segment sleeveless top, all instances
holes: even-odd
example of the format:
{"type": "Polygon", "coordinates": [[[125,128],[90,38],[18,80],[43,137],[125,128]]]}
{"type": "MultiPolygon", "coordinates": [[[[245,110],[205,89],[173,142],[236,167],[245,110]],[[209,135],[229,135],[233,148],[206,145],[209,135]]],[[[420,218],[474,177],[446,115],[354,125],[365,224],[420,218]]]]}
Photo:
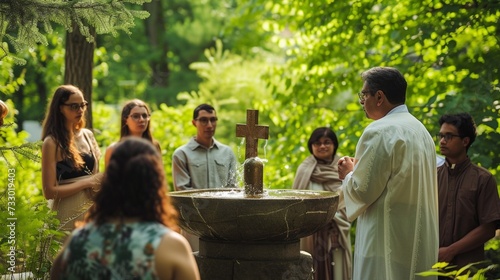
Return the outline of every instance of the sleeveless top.
{"type": "MultiPolygon", "coordinates": [[[[86,213],[93,203],[93,196],[96,194],[89,188],[88,188],[66,197],[49,200],[49,207],[56,212],[56,216],[60,222],[60,223],[57,229],[65,232],[65,236],[75,229],[76,223],[83,222],[86,213]]],[[[88,136],[85,132],[84,137],[91,149],[90,153],[81,153],[84,163],[83,167],[79,170],[75,169],[71,163],[67,159],[57,162],[56,167],[57,184],[62,185],[74,182],[91,176],[96,163],[95,148],[88,136]]]]}
{"type": "Polygon", "coordinates": [[[155,268],[155,252],[163,236],[171,230],[158,222],[139,222],[119,224],[107,223],[98,226],[93,221],[74,231],[68,244],[62,253],[62,263],[63,271],[61,279],[114,279],[118,280],[133,279],[158,279],[155,268]]]}
{"type": "Polygon", "coordinates": [[[57,162],[56,167],[56,175],[59,180],[65,180],[79,177],[87,175],[91,175],[94,168],[95,163],[95,159],[92,150],[93,146],[88,137],[85,133],[83,135],[91,150],[91,153],[80,153],[84,162],[83,167],[79,170],[75,169],[71,162],[67,159],[63,159],[62,161],[57,162]]]}

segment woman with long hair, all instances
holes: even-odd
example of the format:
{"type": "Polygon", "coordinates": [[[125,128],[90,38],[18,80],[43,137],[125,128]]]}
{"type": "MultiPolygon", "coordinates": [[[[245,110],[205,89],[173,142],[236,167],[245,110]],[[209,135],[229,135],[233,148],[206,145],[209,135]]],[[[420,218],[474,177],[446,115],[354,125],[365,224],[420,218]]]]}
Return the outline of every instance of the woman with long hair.
{"type": "Polygon", "coordinates": [[[92,132],[85,128],[85,114],[88,103],[86,102],[80,89],[72,85],[62,85],[57,88],[47,109],[45,118],[42,127],[42,183],[44,196],[49,202],[49,206],[57,213],[57,217],[60,221],[60,230],[69,231],[74,230],[76,222],[83,221],[84,215],[92,204],[92,197],[99,188],[98,160],[100,156],[100,150],[92,132]]]}
{"type": "MultiPolygon", "coordinates": [[[[146,103],[138,99],[134,99],[126,102],[122,109],[121,116],[120,141],[125,137],[130,136],[134,136],[142,138],[147,140],[151,142],[157,149],[161,155],[161,149],[158,141],[153,138],[150,129],[150,124],[151,112],[149,108],[146,103]]],[[[115,146],[119,142],[115,142],[110,145],[106,150],[105,155],[105,166],[107,167],[110,158],[115,146]]]]}
{"type": "Polygon", "coordinates": [[[87,219],[88,223],[73,232],[65,246],[55,261],[51,273],[51,279],[174,279],[183,280],[200,279],[197,265],[188,243],[177,231],[177,213],[170,201],[165,188],[165,176],[160,156],[157,150],[149,141],[135,137],[126,137],[116,145],[103,178],[101,189],[96,196],[95,201],[87,219]]]}
{"type": "MultiPolygon", "coordinates": [[[[347,218],[346,209],[343,200],[339,201],[338,209],[332,221],[323,228],[312,235],[301,239],[301,249],[310,253],[313,258],[313,262],[315,279],[329,280],[336,279],[342,279],[347,280],[352,278],[351,273],[352,266],[351,262],[350,223],[347,218]]],[[[313,131],[308,141],[308,148],[311,154],[298,167],[293,185],[293,189],[306,189],[324,191],[341,191],[340,187],[342,182],[339,178],[337,162],[340,158],[335,154],[339,145],[337,137],[331,129],[326,127],[319,127],[313,131]]]]}

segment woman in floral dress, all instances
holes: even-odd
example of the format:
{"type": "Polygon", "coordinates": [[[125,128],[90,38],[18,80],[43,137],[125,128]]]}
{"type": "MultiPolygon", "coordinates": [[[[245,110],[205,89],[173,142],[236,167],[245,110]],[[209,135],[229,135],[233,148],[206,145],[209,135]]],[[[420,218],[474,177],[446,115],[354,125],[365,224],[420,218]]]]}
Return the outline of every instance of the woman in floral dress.
{"type": "Polygon", "coordinates": [[[51,279],[157,279],[196,280],[200,278],[196,262],[187,241],[177,231],[177,214],[170,201],[165,190],[165,176],[158,151],[149,141],[135,137],[128,137],[116,145],[103,178],[101,189],[96,196],[94,205],[90,210],[87,224],[73,232],[65,246],[55,261],[51,273],[51,279]]]}

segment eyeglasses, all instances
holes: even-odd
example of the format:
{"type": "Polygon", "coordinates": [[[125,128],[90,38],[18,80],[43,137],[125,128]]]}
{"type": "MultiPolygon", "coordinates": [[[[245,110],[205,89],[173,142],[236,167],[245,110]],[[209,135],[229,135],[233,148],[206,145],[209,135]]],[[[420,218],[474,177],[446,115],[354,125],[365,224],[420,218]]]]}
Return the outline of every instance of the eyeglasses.
{"type": "Polygon", "coordinates": [[[445,134],[439,133],[435,135],[437,136],[436,137],[438,141],[440,141],[444,138],[446,142],[447,142],[453,139],[453,137],[458,137],[462,138],[462,136],[454,134],[448,133],[445,134]]]}
{"type": "Polygon", "coordinates": [[[77,103],[61,104],[64,106],[68,106],[70,109],[71,110],[76,112],[77,111],[80,109],[85,110],[88,105],[88,102],[84,102],[82,103],[77,103]]]}
{"type": "Polygon", "coordinates": [[[328,147],[332,145],[333,143],[330,141],[327,141],[323,142],[314,142],[312,145],[316,147],[321,147],[321,145],[325,145],[323,146],[328,147]]]}
{"type": "Polygon", "coordinates": [[[371,93],[368,92],[364,92],[362,91],[358,93],[358,97],[360,101],[365,101],[367,95],[371,93]]]}
{"type": "Polygon", "coordinates": [[[139,121],[141,118],[145,120],[149,120],[150,119],[150,115],[146,113],[138,114],[140,113],[135,113],[128,116],[130,117],[135,121],[139,121]]]}
{"type": "Polygon", "coordinates": [[[201,122],[200,123],[205,126],[208,125],[209,120],[211,124],[216,124],[218,120],[218,118],[216,117],[206,118],[208,117],[200,117],[202,118],[198,118],[194,120],[201,122]]]}

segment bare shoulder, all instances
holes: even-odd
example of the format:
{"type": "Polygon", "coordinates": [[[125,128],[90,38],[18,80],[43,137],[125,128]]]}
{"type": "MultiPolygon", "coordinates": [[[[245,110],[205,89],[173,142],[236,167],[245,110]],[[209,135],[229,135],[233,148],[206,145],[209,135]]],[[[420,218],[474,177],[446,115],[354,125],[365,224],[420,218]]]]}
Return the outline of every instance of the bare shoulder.
{"type": "Polygon", "coordinates": [[[163,236],[162,240],[160,244],[160,247],[164,246],[165,247],[172,247],[172,246],[176,247],[181,250],[185,249],[189,249],[189,244],[185,238],[180,234],[172,230],[171,230],[163,236]],[[187,248],[184,247],[188,246],[187,247],[187,248]]]}
{"type": "Polygon", "coordinates": [[[55,141],[53,137],[49,135],[50,136],[46,136],[43,140],[43,145],[55,145],[55,141]]]}
{"type": "Polygon", "coordinates": [[[112,152],[116,147],[116,146],[118,142],[114,142],[110,144],[106,149],[106,153],[108,153],[108,151],[112,152]]]}
{"type": "Polygon", "coordinates": [[[106,148],[104,156],[105,164],[105,166],[107,166],[111,157],[112,154],[115,148],[116,148],[117,142],[113,142],[115,143],[112,143],[106,148]]]}
{"type": "Polygon", "coordinates": [[[55,150],[57,144],[56,143],[55,139],[51,136],[48,136],[43,139],[42,147],[42,151],[55,150]]]}
{"type": "Polygon", "coordinates": [[[155,264],[157,273],[160,279],[187,280],[196,280],[200,279],[198,268],[190,247],[186,239],[181,235],[173,231],[170,231],[164,235],[155,253],[155,264]]]}

